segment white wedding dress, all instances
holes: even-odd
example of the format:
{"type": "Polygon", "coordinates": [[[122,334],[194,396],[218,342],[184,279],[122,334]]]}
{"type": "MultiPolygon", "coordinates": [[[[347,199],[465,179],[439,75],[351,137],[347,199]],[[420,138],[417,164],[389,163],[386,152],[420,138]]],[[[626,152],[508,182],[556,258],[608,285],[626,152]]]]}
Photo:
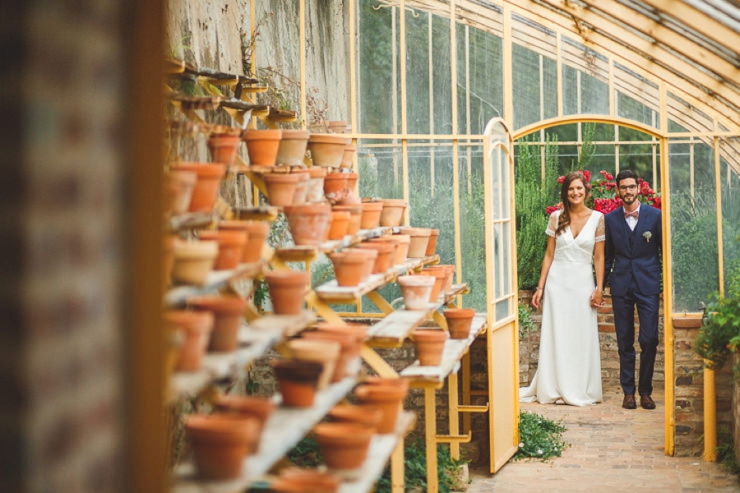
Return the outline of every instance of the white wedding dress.
{"type": "Polygon", "coordinates": [[[520,402],[538,401],[543,404],[561,402],[576,406],[590,405],[602,401],[602,393],[599,340],[596,309],[590,306],[590,298],[595,288],[592,265],[593,252],[595,243],[604,241],[604,215],[594,210],[580,233],[574,239],[569,226],[556,237],[555,232],[560,211],[556,211],[551,215],[546,233],[556,238],[556,247],[553,261],[549,270],[544,290],[538,369],[529,387],[520,388],[520,402]]]}

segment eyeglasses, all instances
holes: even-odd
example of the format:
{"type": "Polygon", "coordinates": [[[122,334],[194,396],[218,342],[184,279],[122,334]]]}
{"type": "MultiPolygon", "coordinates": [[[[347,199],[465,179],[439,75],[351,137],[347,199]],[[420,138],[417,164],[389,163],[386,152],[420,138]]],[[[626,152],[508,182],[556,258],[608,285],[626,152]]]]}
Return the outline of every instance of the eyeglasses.
{"type": "Polygon", "coordinates": [[[633,191],[637,189],[637,185],[621,185],[623,186],[619,186],[619,190],[622,191],[633,191]]]}

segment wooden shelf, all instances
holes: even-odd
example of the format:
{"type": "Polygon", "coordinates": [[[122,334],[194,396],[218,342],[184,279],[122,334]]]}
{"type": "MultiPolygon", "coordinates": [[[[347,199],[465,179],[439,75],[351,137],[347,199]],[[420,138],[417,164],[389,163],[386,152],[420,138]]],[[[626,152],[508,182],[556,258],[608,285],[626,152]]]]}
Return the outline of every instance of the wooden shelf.
{"type": "MultiPolygon", "coordinates": [[[[176,482],[171,491],[178,493],[241,493],[255,480],[259,479],[277,462],[326,415],[328,411],[348,393],[356,383],[355,378],[347,378],[316,394],[315,406],[306,409],[281,407],[272,413],[265,424],[257,454],[246,458],[242,471],[242,478],[226,481],[209,481],[196,479],[195,464],[189,463],[177,467],[175,472],[176,482]]],[[[279,403],[278,395],[275,401],[279,403]]]]}
{"type": "Polygon", "coordinates": [[[169,220],[169,228],[170,232],[178,232],[187,229],[204,228],[210,226],[213,221],[213,212],[194,212],[192,213],[187,213],[170,217],[169,220]]]}
{"type": "Polygon", "coordinates": [[[240,348],[235,351],[228,353],[207,353],[204,357],[200,370],[193,372],[177,372],[172,375],[171,382],[170,396],[171,400],[190,397],[195,395],[209,383],[226,378],[233,378],[238,376],[244,369],[246,365],[260,357],[270,348],[284,337],[293,335],[299,332],[316,321],[315,315],[310,312],[304,312],[299,315],[268,315],[256,320],[249,324],[243,324],[240,328],[238,339],[240,348]]]}
{"type": "Polygon", "coordinates": [[[409,411],[405,411],[399,414],[395,432],[388,434],[377,434],[372,437],[367,458],[358,474],[358,478],[341,483],[338,493],[365,493],[371,491],[381,476],[390,457],[398,442],[404,438],[406,434],[412,430],[416,421],[416,413],[409,411]]]}
{"type": "Polygon", "coordinates": [[[420,366],[418,360],[410,366],[401,371],[401,377],[408,379],[411,386],[422,387],[430,385],[437,386],[441,386],[448,375],[457,371],[459,367],[459,362],[462,357],[468,350],[478,335],[486,329],[487,323],[487,316],[483,313],[477,313],[474,317],[468,337],[465,339],[448,339],[445,343],[441,364],[437,366],[420,366]]]}
{"type": "Polygon", "coordinates": [[[318,297],[326,303],[333,304],[344,304],[354,302],[358,300],[364,295],[396,280],[399,276],[421,268],[426,265],[437,263],[439,262],[439,255],[435,255],[427,257],[407,260],[406,263],[394,266],[383,274],[373,274],[365,281],[358,286],[350,287],[339,286],[335,279],[328,282],[316,288],[315,291],[318,297]]]}
{"type": "Polygon", "coordinates": [[[172,92],[167,95],[171,101],[180,105],[183,110],[215,110],[220,104],[223,98],[216,96],[193,96],[177,92],[172,92]]]}
{"type": "Polygon", "coordinates": [[[372,229],[359,231],[354,235],[348,235],[340,240],[331,240],[315,246],[304,246],[298,245],[277,249],[276,254],[281,260],[289,262],[310,261],[316,258],[319,253],[328,253],[340,250],[357,244],[372,238],[378,237],[394,229],[389,227],[379,227],[372,229]]]}
{"type": "Polygon", "coordinates": [[[441,295],[436,303],[429,303],[427,310],[412,310],[400,309],[391,313],[374,325],[369,328],[367,344],[372,347],[379,348],[395,348],[401,346],[411,331],[419,325],[425,320],[429,318],[431,314],[447,303],[453,298],[467,289],[467,283],[454,285],[450,291],[441,295]]]}
{"type": "Polygon", "coordinates": [[[257,277],[262,275],[266,263],[260,262],[245,264],[240,264],[236,269],[212,271],[208,276],[205,284],[201,286],[194,286],[190,285],[175,287],[167,291],[164,297],[164,305],[168,307],[174,307],[183,305],[188,298],[214,292],[224,287],[231,281],[246,277],[257,277]]]}

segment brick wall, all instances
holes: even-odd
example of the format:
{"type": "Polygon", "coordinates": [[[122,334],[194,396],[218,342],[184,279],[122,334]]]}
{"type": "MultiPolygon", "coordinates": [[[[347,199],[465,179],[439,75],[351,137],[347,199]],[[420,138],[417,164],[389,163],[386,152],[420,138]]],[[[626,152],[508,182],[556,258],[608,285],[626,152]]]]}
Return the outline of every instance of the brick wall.
{"type": "Polygon", "coordinates": [[[9,2],[2,6],[0,48],[0,105],[4,121],[0,149],[0,250],[5,256],[0,265],[1,290],[0,309],[5,328],[0,335],[0,382],[2,426],[0,430],[0,492],[111,492],[120,490],[121,431],[120,284],[121,259],[120,242],[121,185],[119,180],[122,89],[121,50],[117,27],[120,17],[117,0],[70,2],[9,2]]]}

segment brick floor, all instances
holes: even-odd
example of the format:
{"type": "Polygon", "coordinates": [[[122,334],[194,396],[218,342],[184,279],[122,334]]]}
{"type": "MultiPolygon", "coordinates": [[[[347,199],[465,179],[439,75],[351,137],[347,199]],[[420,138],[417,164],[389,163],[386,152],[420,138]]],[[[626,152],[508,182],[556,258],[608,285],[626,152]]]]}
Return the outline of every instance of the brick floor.
{"type": "Polygon", "coordinates": [[[531,461],[508,462],[494,477],[485,470],[471,470],[471,483],[466,493],[508,492],[525,493],[553,493],[588,491],[609,492],[626,491],[633,492],[740,492],[740,481],[717,464],[704,462],[701,458],[677,458],[664,456],[664,397],[662,389],[656,389],[653,396],[658,407],[653,412],[641,409],[627,410],[621,408],[622,394],[619,388],[604,388],[604,403],[582,408],[563,405],[543,405],[536,403],[521,403],[521,411],[533,411],[554,420],[562,419],[567,430],[564,434],[565,441],[572,445],[561,456],[549,462],[531,461]]]}

